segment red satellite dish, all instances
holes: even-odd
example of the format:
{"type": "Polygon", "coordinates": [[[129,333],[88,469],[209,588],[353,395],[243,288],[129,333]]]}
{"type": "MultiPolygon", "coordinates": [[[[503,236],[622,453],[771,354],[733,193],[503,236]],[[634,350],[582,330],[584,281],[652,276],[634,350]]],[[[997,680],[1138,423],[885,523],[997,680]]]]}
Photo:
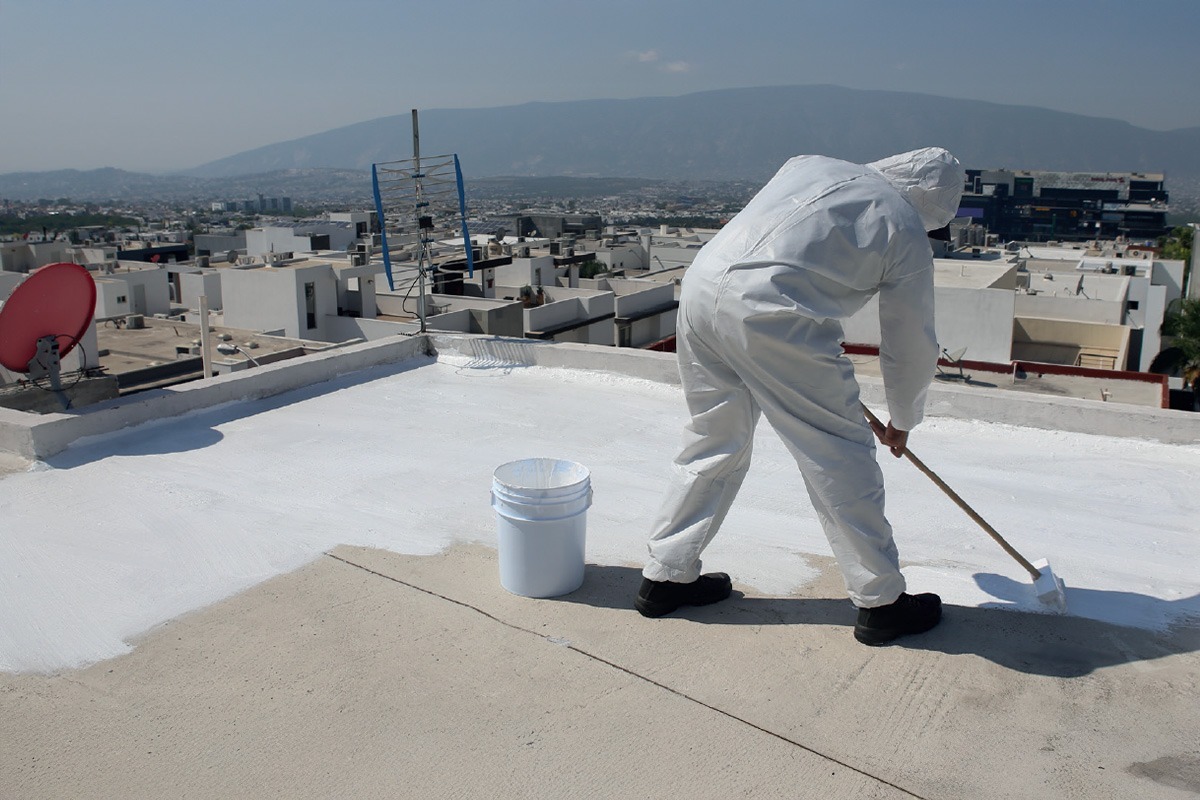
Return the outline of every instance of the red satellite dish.
{"type": "Polygon", "coordinates": [[[85,333],[93,317],[96,299],[96,285],[86,268],[72,263],[55,263],[36,269],[16,289],[0,309],[0,365],[17,372],[28,373],[31,361],[38,354],[38,341],[51,336],[57,341],[60,357],[69,353],[85,333]]]}

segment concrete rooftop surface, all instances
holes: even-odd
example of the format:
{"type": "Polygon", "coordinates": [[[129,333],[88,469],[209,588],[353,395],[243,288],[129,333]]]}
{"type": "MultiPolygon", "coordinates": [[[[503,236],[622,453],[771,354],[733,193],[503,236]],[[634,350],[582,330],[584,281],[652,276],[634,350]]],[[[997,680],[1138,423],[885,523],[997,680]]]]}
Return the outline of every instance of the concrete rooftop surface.
{"type": "MultiPolygon", "coordinates": [[[[947,604],[941,627],[888,648],[867,648],[851,636],[854,615],[791,457],[764,421],[743,490],[704,562],[733,575],[736,592],[728,602],[649,621],[632,610],[647,533],[685,416],[670,355],[461,336],[402,345],[372,343],[113,402],[88,414],[48,416],[0,483],[0,797],[487,797],[1180,798],[1200,794],[1200,535],[1200,449],[1190,417],[1136,406],[935,385],[928,420],[911,436],[911,448],[1028,558],[1047,558],[1067,585],[1068,615],[1045,613],[1024,571],[908,461],[882,458],[892,522],[911,591],[939,591],[947,604]],[[595,494],[587,519],[587,572],[578,592],[538,601],[509,594],[499,585],[490,475],[501,463],[539,455],[587,465],[595,494]],[[45,443],[73,425],[65,449],[45,443]],[[273,395],[297,374],[308,384],[273,395]]],[[[863,398],[884,415],[878,379],[863,376],[863,398]]]]}

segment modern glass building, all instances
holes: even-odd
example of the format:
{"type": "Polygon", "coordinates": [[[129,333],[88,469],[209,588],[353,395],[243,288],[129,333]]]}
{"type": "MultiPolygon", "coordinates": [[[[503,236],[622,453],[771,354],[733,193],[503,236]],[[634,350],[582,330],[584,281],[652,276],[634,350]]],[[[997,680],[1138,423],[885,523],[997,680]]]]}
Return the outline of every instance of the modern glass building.
{"type": "Polygon", "coordinates": [[[1005,241],[1082,241],[1098,239],[1152,240],[1167,232],[1168,197],[1163,173],[1114,173],[1017,171],[968,169],[959,216],[969,216],[1005,241]]]}

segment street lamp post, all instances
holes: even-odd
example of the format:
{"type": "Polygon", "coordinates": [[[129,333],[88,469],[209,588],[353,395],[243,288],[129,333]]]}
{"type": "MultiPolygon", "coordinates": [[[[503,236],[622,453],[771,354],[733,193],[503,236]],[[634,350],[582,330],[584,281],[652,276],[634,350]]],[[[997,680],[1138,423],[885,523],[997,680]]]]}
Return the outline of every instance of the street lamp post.
{"type": "Polygon", "coordinates": [[[225,342],[218,344],[216,348],[220,353],[227,355],[231,355],[239,353],[249,360],[254,366],[259,367],[263,366],[259,362],[237,345],[225,342]]]}

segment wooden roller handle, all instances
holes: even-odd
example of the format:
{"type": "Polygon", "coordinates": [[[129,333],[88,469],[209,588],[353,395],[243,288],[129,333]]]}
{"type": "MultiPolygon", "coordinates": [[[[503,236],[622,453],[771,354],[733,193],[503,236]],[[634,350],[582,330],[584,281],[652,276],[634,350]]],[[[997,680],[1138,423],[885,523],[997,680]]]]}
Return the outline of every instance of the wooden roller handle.
{"type": "MultiPolygon", "coordinates": [[[[952,500],[986,532],[1015,560],[1036,580],[1041,577],[1041,572],[1017,551],[985,520],[931,469],[905,446],[902,454],[927,476],[952,500]]],[[[881,427],[885,427],[864,403],[862,407],[868,421],[881,427]]]]}

